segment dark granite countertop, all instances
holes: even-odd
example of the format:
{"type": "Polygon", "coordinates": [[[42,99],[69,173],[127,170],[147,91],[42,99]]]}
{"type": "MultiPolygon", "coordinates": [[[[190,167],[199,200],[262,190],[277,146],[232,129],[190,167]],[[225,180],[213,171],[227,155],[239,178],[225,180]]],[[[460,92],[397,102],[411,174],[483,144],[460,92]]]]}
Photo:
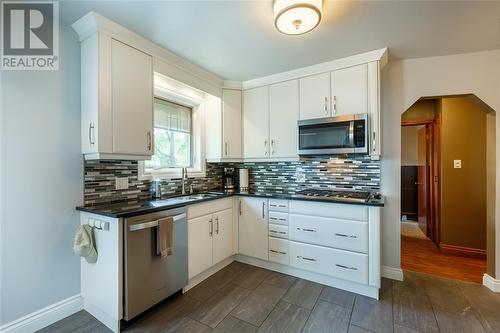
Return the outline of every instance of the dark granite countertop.
{"type": "Polygon", "coordinates": [[[191,199],[187,200],[180,197],[174,197],[148,201],[136,202],[126,202],[109,205],[91,206],[82,206],[76,207],[77,210],[115,218],[124,218],[175,208],[222,198],[235,196],[260,197],[281,199],[288,200],[305,200],[309,201],[333,203],[349,204],[382,207],[384,206],[384,198],[376,199],[372,199],[367,202],[349,202],[326,197],[313,197],[294,194],[263,192],[247,192],[243,193],[237,192],[233,193],[215,192],[211,192],[208,194],[202,195],[193,194],[191,199]]]}

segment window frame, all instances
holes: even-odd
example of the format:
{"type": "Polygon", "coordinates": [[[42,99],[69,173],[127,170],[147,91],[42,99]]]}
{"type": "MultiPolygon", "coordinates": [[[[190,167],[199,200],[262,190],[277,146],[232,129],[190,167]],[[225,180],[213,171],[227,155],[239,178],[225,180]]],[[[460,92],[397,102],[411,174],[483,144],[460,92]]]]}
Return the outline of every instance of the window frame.
{"type": "MultiPolygon", "coordinates": [[[[191,154],[192,166],[187,169],[189,177],[205,177],[206,173],[205,166],[205,152],[204,145],[202,144],[204,136],[204,119],[205,103],[201,95],[199,98],[188,96],[176,90],[162,87],[154,85],[154,97],[178,104],[183,105],[192,109],[191,122],[192,122],[191,135],[191,154]]],[[[144,161],[139,161],[138,166],[138,176],[139,180],[160,180],[178,178],[182,177],[182,167],[167,168],[152,170],[146,170],[144,161]]],[[[154,134],[153,136],[153,148],[154,146],[154,134]]]]}

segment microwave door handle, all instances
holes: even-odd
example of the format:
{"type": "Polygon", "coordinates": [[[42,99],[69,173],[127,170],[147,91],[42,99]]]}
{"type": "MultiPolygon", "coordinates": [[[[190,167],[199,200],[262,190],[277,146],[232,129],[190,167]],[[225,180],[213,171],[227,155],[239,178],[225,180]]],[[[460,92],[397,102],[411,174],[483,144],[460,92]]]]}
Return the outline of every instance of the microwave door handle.
{"type": "Polygon", "coordinates": [[[349,122],[349,142],[351,146],[354,150],[355,146],[354,137],[354,122],[353,120],[349,122]]]}

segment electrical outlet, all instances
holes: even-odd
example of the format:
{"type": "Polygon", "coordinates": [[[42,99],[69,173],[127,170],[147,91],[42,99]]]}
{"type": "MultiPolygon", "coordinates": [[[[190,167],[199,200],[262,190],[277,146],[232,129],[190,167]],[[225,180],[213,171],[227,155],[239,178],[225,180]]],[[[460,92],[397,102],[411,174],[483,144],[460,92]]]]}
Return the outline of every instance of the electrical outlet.
{"type": "Polygon", "coordinates": [[[462,167],[462,160],[454,160],[454,168],[457,169],[461,169],[462,167]]]}
{"type": "Polygon", "coordinates": [[[304,183],[306,181],[306,177],[304,172],[301,172],[297,171],[296,174],[296,178],[298,183],[304,183]]]}
{"type": "Polygon", "coordinates": [[[124,190],[129,188],[128,177],[115,177],[115,189],[118,190],[124,190]]]}

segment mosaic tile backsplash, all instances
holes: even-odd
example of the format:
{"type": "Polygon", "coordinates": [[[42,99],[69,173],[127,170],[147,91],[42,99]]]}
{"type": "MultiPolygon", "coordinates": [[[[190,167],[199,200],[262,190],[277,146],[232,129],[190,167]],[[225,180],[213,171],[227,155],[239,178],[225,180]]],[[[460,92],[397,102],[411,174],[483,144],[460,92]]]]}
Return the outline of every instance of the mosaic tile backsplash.
{"type": "MultiPolygon", "coordinates": [[[[249,168],[249,181],[251,190],[257,192],[268,192],[292,194],[297,191],[307,188],[334,189],[343,189],[361,191],[380,191],[380,161],[373,161],[368,157],[349,159],[335,158],[308,158],[293,162],[222,163],[206,163],[206,178],[190,178],[187,184],[187,189],[191,183],[197,192],[215,191],[222,189],[222,176],[224,167],[249,168]],[[304,182],[298,182],[298,176],[304,176],[304,182]]],[[[126,201],[139,201],[151,199],[149,191],[151,181],[142,181],[138,179],[138,163],[134,161],[108,160],[99,160],[97,161],[85,161],[84,190],[84,197],[85,205],[111,204],[126,201]],[[129,190],[115,190],[115,177],[129,177],[129,190]]],[[[172,196],[181,194],[181,179],[170,179],[162,182],[162,192],[164,196],[172,196]]]]}

